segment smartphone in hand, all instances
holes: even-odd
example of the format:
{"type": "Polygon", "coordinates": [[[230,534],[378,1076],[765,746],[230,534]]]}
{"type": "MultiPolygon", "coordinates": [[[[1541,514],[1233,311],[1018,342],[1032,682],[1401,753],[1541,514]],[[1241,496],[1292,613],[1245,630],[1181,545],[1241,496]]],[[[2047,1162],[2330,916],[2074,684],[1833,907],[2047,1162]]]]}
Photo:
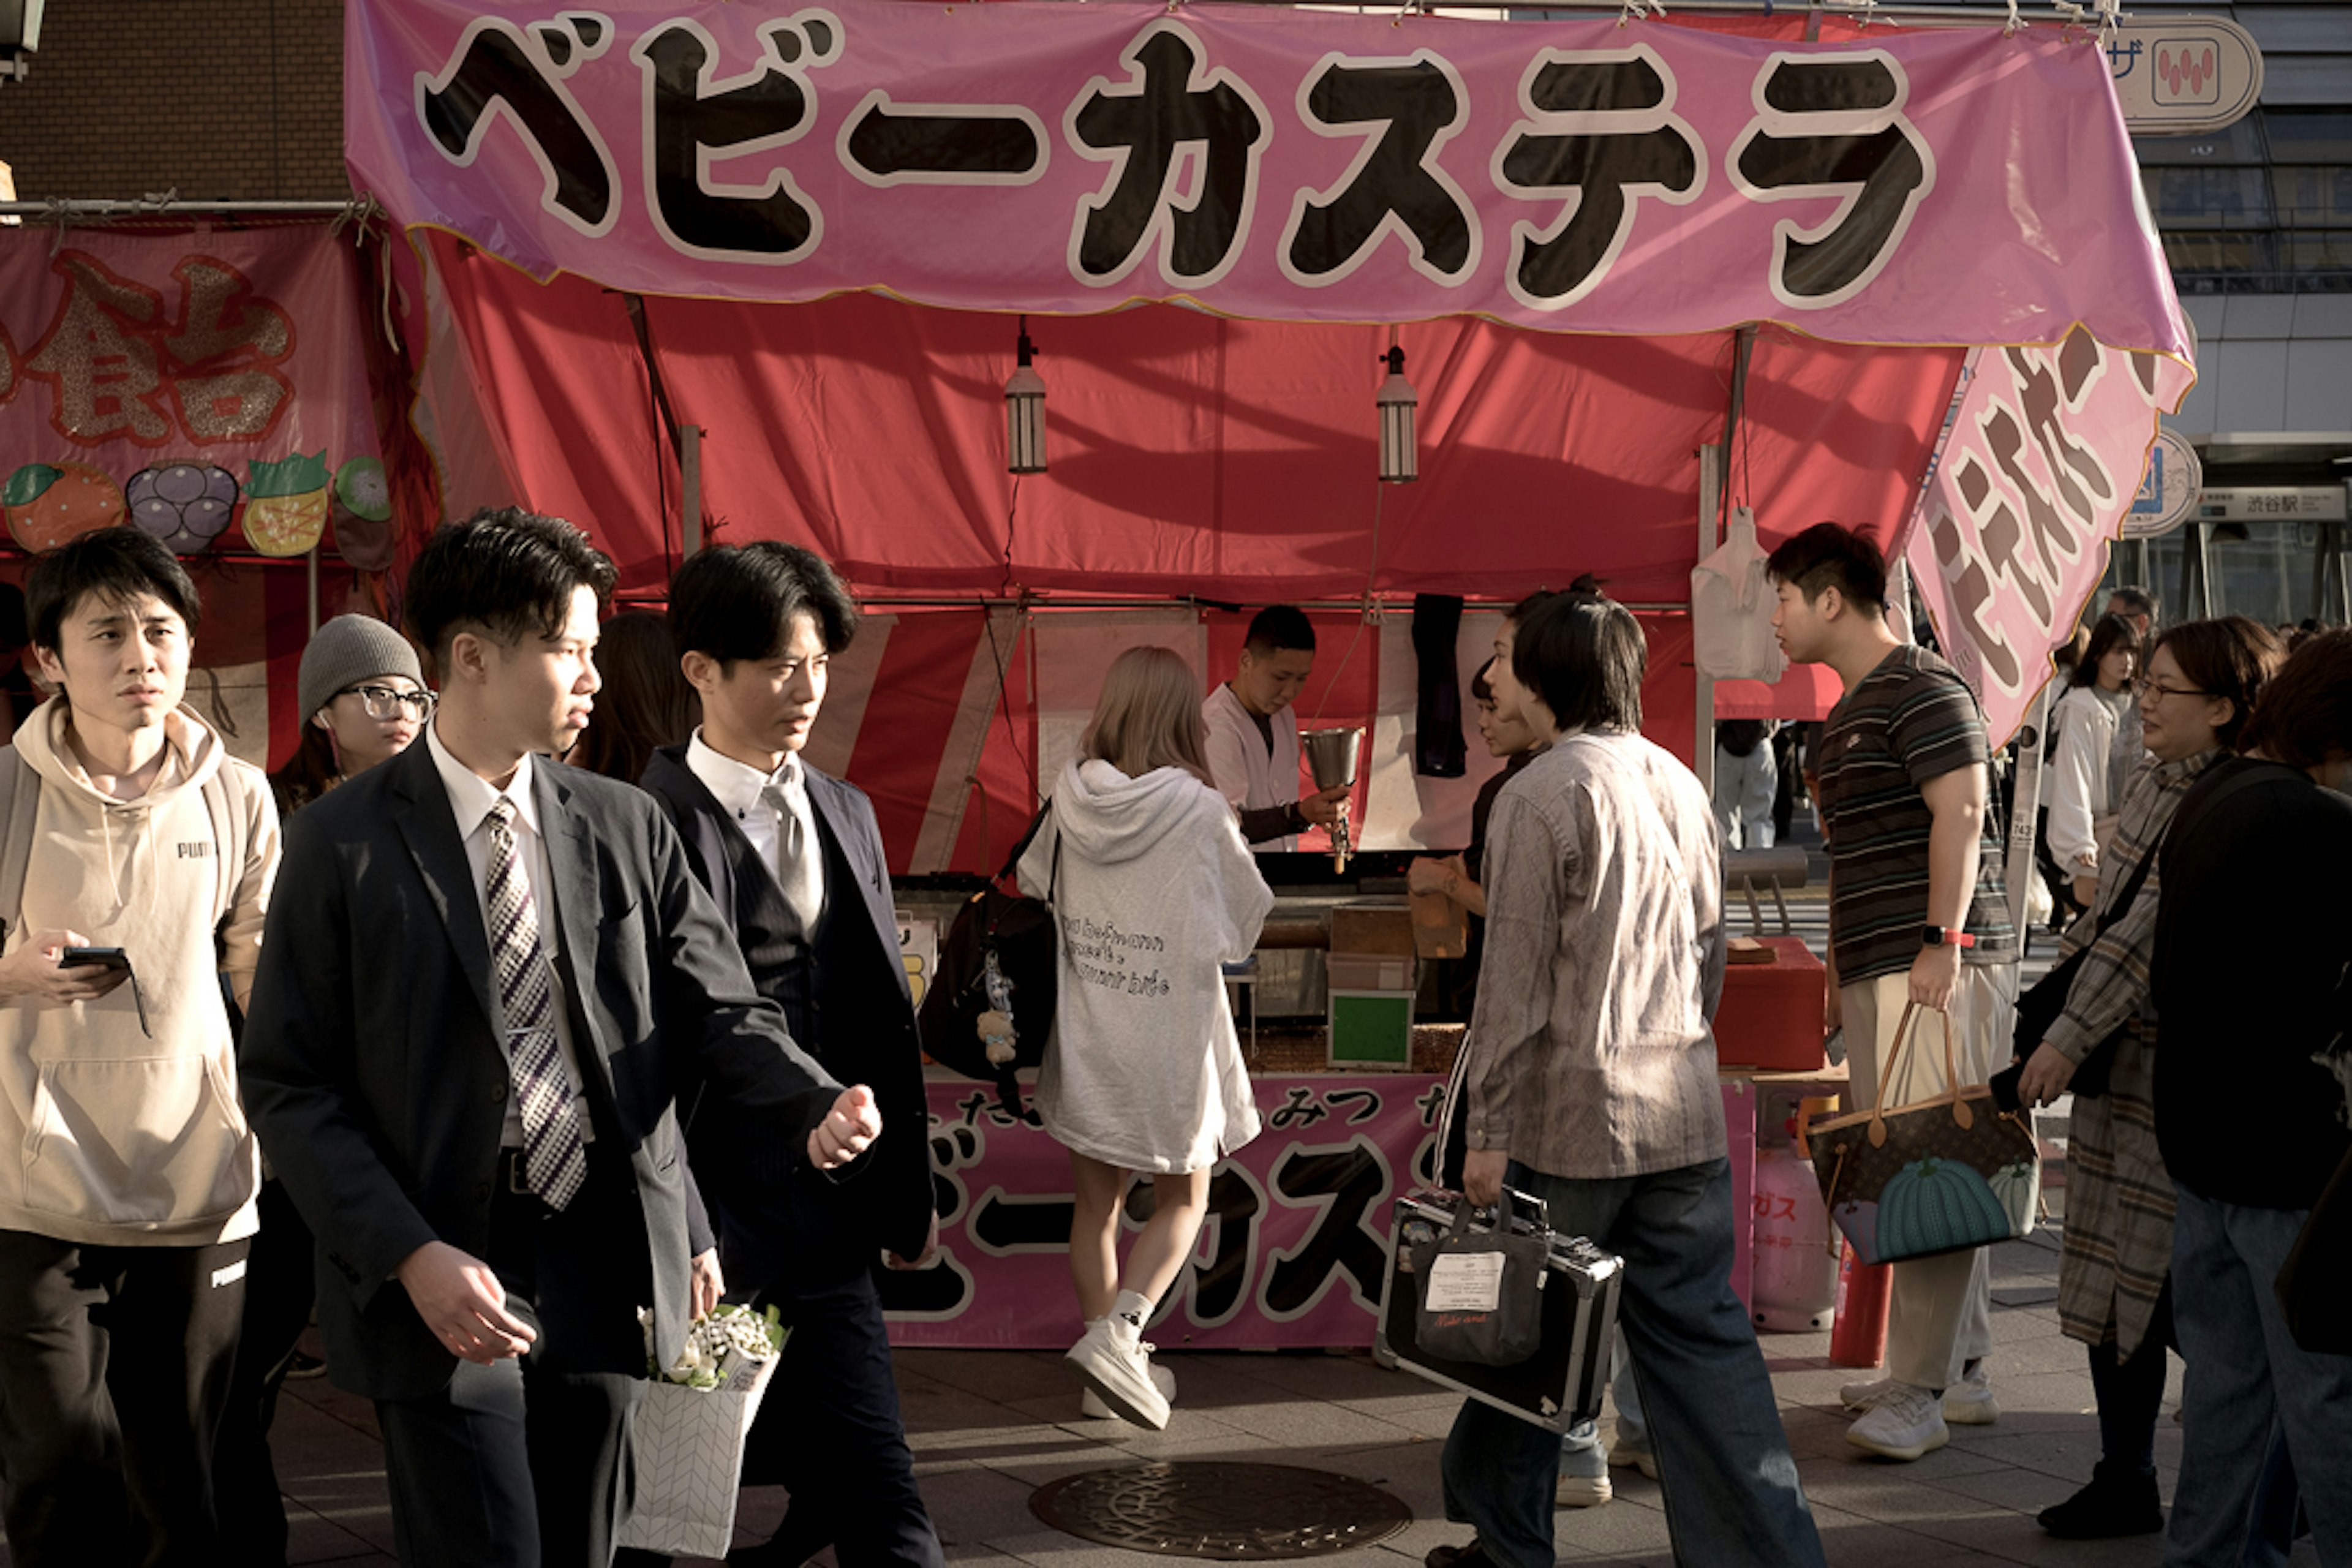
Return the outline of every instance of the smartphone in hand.
{"type": "Polygon", "coordinates": [[[126,971],[131,966],[127,954],[121,947],[67,946],[60,951],[59,968],[94,965],[110,970],[126,971]]]}

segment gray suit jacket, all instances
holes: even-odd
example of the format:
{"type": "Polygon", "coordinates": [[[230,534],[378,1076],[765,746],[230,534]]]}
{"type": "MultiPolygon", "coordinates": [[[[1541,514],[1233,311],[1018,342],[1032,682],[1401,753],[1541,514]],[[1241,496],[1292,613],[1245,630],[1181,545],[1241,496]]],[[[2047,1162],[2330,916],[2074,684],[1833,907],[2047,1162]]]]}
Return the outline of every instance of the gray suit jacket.
{"type": "MultiPolygon", "coordinates": [[[[479,1257],[486,1250],[509,1070],[496,1035],[488,942],[456,818],[426,747],[421,744],[335,790],[294,817],[269,915],[240,1058],[245,1101],[268,1157],[319,1241],[320,1321],[336,1383],[374,1399],[415,1398],[440,1388],[455,1367],[392,1276],[404,1257],[436,1238],[479,1257]]],[[[560,926],[562,987],[602,1158],[625,1152],[645,1221],[614,1237],[616,1282],[650,1271],[657,1342],[670,1356],[682,1342],[688,1314],[688,1237],[674,1089],[686,1078],[704,1080],[797,1144],[824,1114],[840,1087],[793,1045],[781,1013],[754,991],[735,945],[656,802],[637,789],[561,766],[539,765],[534,786],[560,926]]]]}

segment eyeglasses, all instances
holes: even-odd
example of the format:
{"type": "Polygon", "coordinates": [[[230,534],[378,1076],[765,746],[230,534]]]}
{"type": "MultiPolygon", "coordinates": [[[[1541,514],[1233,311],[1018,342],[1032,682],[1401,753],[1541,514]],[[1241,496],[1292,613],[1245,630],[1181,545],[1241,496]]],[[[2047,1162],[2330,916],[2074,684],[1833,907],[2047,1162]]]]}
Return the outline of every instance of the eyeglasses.
{"type": "Polygon", "coordinates": [[[356,694],[362,696],[368,716],[379,720],[390,720],[405,709],[420,722],[429,716],[435,704],[434,694],[425,690],[404,691],[379,685],[363,684],[348,688],[337,695],[356,694]]]}
{"type": "Polygon", "coordinates": [[[2216,695],[2209,691],[2167,686],[2151,677],[2142,677],[2135,684],[2137,690],[2141,697],[2170,697],[2188,696],[2209,697],[2216,695]]]}

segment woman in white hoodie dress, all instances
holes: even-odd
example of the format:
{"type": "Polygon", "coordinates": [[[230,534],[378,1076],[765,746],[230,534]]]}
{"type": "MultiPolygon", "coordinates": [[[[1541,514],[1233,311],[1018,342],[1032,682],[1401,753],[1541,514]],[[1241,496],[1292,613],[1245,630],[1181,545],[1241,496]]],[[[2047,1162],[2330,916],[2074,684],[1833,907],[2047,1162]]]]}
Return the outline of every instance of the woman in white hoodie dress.
{"type": "Polygon", "coordinates": [[[1167,1425],[1168,1399],[1154,1383],[1140,1328],[1181,1272],[1204,1218],[1211,1167],[1261,1130],[1225,997],[1220,964],[1247,958],[1273,901],[1230,806],[1208,778],[1200,682],[1178,654],[1149,646],[1127,650],[1111,664],[1079,752],[1055,786],[1048,824],[1022,859],[1018,879],[1032,896],[1051,896],[1063,935],[1055,1026],[1044,1058],[1034,1101],[1045,1130],[1071,1151],[1076,1199],[1069,1258],[1085,1331],[1066,1358],[1110,1410],[1155,1430],[1167,1425]],[[1155,1207],[1121,1270],[1116,1251],[1128,1172],[1152,1178],[1155,1207]]]}
{"type": "Polygon", "coordinates": [[[2095,890],[2102,850],[2110,837],[2126,788],[2142,758],[2120,755],[2116,743],[2117,731],[2133,701],[2131,687],[2139,662],[2139,639],[2134,625],[2120,616],[2105,615],[2094,625],[2089,645],[2070,673],[2068,688],[2055,704],[2051,722],[2054,738],[2048,796],[2048,840],[2053,857],[2072,881],[2076,900],[2088,909],[2095,890]]]}

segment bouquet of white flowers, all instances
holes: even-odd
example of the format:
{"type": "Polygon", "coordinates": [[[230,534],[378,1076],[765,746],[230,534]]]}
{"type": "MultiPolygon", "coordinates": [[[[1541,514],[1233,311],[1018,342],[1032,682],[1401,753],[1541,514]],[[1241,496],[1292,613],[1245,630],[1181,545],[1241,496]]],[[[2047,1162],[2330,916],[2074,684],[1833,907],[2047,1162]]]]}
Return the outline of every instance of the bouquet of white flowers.
{"type": "Polygon", "coordinates": [[[652,1312],[642,1308],[638,1315],[646,1337],[648,1384],[634,1417],[635,1486],[617,1544],[671,1555],[723,1558],[730,1548],[745,1438],[787,1333],[772,1306],[763,1315],[740,1305],[723,1305],[691,1324],[682,1352],[664,1368],[652,1341],[652,1312]]]}

